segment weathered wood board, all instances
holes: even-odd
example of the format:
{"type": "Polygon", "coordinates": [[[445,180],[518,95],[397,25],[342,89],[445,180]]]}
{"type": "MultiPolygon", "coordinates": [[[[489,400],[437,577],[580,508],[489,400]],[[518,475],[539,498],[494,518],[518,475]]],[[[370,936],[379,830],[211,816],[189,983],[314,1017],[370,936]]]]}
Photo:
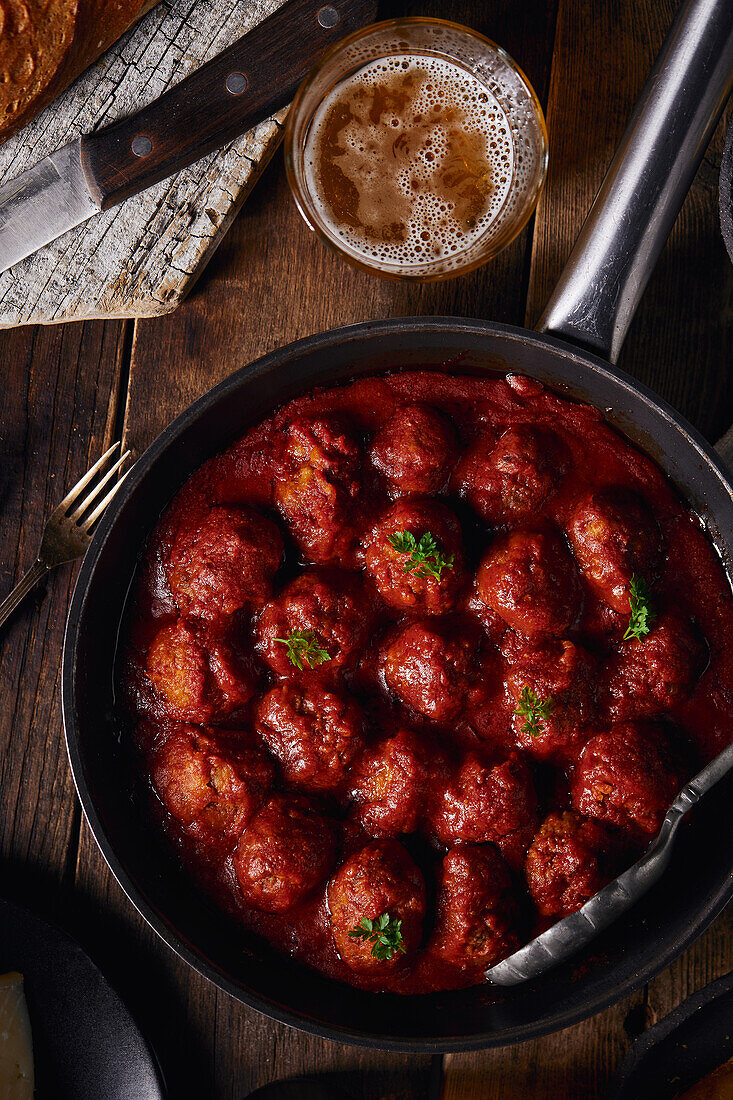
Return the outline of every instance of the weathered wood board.
{"type": "MultiPolygon", "coordinates": [[[[98,215],[0,276],[0,327],[104,317],[150,316],[168,312],[180,303],[217,246],[239,208],[280,141],[284,110],[222,149],[114,209],[98,215]]],[[[279,7],[283,0],[163,0],[31,124],[0,147],[0,180],[13,178],[68,141],[137,110],[240,37],[279,7]]]]}

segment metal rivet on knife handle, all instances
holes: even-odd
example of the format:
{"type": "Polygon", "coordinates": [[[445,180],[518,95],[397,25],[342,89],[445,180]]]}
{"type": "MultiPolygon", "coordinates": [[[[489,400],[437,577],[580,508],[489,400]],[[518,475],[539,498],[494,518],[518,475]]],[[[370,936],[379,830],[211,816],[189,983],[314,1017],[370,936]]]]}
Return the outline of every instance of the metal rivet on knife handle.
{"type": "Polygon", "coordinates": [[[248,82],[247,78],[242,72],[232,72],[226,77],[225,85],[228,92],[233,95],[240,95],[246,90],[248,82]]]}
{"type": "Polygon", "coordinates": [[[339,14],[335,8],[329,4],[319,9],[317,16],[317,20],[320,26],[326,29],[331,29],[337,25],[339,21],[339,14]]]}
{"type": "Polygon", "coordinates": [[[144,135],[138,135],[133,138],[131,145],[132,152],[139,157],[147,157],[151,152],[153,147],[151,139],[144,135]]]}
{"type": "Polygon", "coordinates": [[[85,135],[49,155],[23,175],[0,186],[0,272],[96,214],[115,205],[220,148],[286,106],[323,48],[325,40],[352,32],[377,18],[377,0],[286,0],[279,9],[215,57],[134,114],[85,135]]]}

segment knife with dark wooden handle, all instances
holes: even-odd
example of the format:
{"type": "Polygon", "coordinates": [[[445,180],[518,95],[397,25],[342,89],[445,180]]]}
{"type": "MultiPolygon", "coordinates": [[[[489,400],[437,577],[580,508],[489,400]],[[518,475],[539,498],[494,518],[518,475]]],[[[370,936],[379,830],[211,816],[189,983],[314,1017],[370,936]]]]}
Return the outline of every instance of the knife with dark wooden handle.
{"type": "Polygon", "coordinates": [[[242,38],[137,113],[66,145],[20,176],[0,187],[0,272],[8,268],[98,212],[110,208],[221,147],[288,103],[311,66],[329,46],[375,18],[377,0],[291,0],[242,38]]]}

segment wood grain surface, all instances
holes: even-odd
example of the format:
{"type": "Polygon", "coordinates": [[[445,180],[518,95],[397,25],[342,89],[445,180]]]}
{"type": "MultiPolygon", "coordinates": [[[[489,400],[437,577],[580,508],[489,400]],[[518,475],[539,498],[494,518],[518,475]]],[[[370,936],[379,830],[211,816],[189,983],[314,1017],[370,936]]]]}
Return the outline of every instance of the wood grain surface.
{"type": "MultiPolygon", "coordinates": [[[[638,0],[633,6],[607,0],[429,0],[383,5],[381,14],[437,14],[473,25],[504,45],[524,68],[547,107],[551,154],[550,180],[535,220],[517,241],[489,266],[452,282],[411,286],[379,281],[342,264],[303,225],[288,194],[279,157],[270,165],[188,300],[171,316],[124,323],[98,323],[1,334],[8,383],[0,430],[1,586],[7,589],[32,558],[44,515],[108,439],[121,435],[138,453],[189,402],[236,368],[283,343],[318,330],[374,317],[450,313],[521,324],[536,319],[574,239],[673,13],[672,0],[638,0]]],[[[686,996],[733,966],[730,910],[675,964],[632,998],[560,1034],[506,1049],[440,1058],[391,1055],[328,1043],[270,1022],[200,979],[155,938],[116,885],[76,807],[62,743],[58,696],[61,638],[72,579],[68,569],[50,578],[47,594],[25,604],[0,636],[0,658],[4,706],[0,715],[1,864],[7,891],[35,903],[64,921],[92,951],[127,999],[162,1058],[173,1099],[202,1095],[213,1100],[243,1100],[257,1085],[307,1072],[338,1081],[355,1100],[493,1100],[529,1096],[534,1100],[599,1098],[631,1038],[686,996]]],[[[623,366],[671,401],[711,439],[733,421],[730,375],[733,277],[717,230],[716,169],[723,145],[717,133],[631,330],[623,366]]]]}

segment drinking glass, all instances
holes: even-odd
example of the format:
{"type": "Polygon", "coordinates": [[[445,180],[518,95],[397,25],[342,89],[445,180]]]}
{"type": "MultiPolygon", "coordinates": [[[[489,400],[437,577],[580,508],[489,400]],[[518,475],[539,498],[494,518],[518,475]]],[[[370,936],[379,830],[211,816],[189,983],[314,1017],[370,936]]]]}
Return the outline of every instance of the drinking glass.
{"type": "MultiPolygon", "coordinates": [[[[544,183],[547,166],[547,133],[541,106],[527,78],[507,53],[489,39],[466,27],[440,19],[406,18],[377,23],[353,33],[326,52],[302,83],[288,115],[285,136],[285,160],[288,180],[299,210],[306,222],[329,246],[355,266],[385,278],[429,281],[449,278],[470,271],[496,255],[518,235],[534,211],[544,183]],[[327,200],[328,189],[321,174],[318,143],[330,106],[345,88],[356,84],[359,73],[392,72],[399,68],[435,71],[435,59],[466,84],[463,96],[486,141],[488,207],[472,226],[455,229],[426,246],[423,242],[432,236],[413,222],[399,224],[406,243],[397,248],[388,233],[372,232],[371,237],[354,230],[354,220],[342,219],[327,200]]],[[[395,180],[387,180],[378,161],[369,164],[369,147],[360,146],[363,177],[355,183],[359,207],[375,208],[388,200],[395,180]]],[[[396,119],[380,116],[381,142],[390,124],[399,140],[405,121],[395,109],[396,119]]],[[[435,206],[440,196],[428,195],[433,209],[451,212],[453,205],[435,206]]],[[[439,103],[434,108],[441,126],[439,103]]],[[[401,155],[410,145],[403,141],[401,155]]]]}

